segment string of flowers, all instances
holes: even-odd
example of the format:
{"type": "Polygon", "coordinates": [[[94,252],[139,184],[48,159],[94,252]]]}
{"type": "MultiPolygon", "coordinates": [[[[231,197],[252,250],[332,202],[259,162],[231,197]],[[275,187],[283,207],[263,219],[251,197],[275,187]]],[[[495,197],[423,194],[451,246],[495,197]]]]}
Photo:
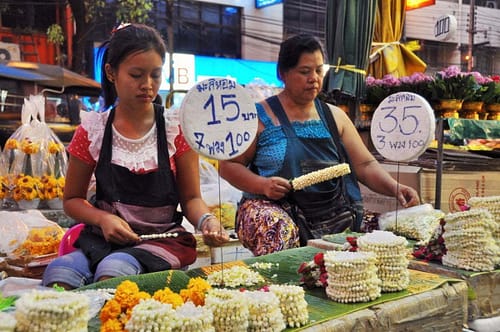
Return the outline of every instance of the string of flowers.
{"type": "Polygon", "coordinates": [[[187,286],[178,293],[173,292],[169,287],[157,290],[153,295],[143,291],[140,291],[138,286],[135,282],[128,280],[121,282],[117,287],[114,297],[106,302],[100,312],[99,317],[101,321],[101,332],[124,331],[127,323],[131,317],[133,308],[143,300],[155,300],[162,303],[171,305],[174,309],[180,307],[185,303],[190,302],[198,306],[204,305],[206,294],[211,287],[205,279],[198,277],[190,279],[187,286]]]}

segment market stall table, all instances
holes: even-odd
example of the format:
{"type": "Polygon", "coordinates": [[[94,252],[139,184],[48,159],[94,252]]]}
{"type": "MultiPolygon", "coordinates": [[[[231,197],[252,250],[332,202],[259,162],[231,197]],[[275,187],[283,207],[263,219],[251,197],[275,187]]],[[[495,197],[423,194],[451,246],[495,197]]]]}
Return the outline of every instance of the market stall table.
{"type": "MultiPolygon", "coordinates": [[[[409,329],[417,329],[421,331],[460,331],[467,318],[467,286],[464,281],[444,277],[434,274],[412,270],[410,287],[406,290],[392,293],[383,293],[381,297],[373,301],[364,303],[342,304],[328,299],[323,288],[306,289],[306,300],[308,304],[310,323],[302,328],[290,328],[285,331],[335,331],[358,330],[381,331],[409,329]]],[[[298,284],[300,277],[297,270],[301,263],[312,259],[319,249],[314,247],[301,247],[263,256],[250,258],[243,260],[208,266],[185,271],[166,271],[134,276],[114,278],[81,288],[79,290],[115,288],[124,280],[136,281],[140,289],[151,293],[168,285],[174,292],[182,289],[191,277],[204,276],[215,270],[236,265],[250,266],[254,263],[273,263],[270,268],[258,268],[259,273],[265,277],[269,283],[290,284],[298,284]]],[[[89,331],[98,331],[100,323],[97,317],[90,321],[89,331]]]]}
{"type": "MultiPolygon", "coordinates": [[[[496,270],[488,272],[480,272],[468,271],[451,267],[445,266],[437,262],[429,262],[415,258],[410,260],[409,265],[410,269],[427,272],[465,281],[468,287],[468,299],[467,303],[468,307],[468,322],[480,318],[500,317],[500,270],[496,270]]],[[[328,240],[320,239],[310,240],[308,244],[310,246],[326,250],[338,249],[345,240],[346,235],[328,236],[328,240]]]]}

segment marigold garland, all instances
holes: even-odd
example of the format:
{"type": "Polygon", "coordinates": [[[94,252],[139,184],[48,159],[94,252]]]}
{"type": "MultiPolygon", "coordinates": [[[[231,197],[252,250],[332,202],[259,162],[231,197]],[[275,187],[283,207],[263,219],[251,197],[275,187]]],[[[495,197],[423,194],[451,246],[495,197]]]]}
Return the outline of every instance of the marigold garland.
{"type": "Polygon", "coordinates": [[[38,228],[34,228],[30,229],[27,239],[17,248],[12,252],[16,255],[21,256],[39,256],[49,254],[57,253],[59,245],[61,241],[63,234],[63,230],[58,226],[48,226],[46,227],[38,228]]]}
{"type": "Polygon", "coordinates": [[[205,293],[212,287],[202,278],[191,278],[186,289],[182,289],[179,294],[174,292],[168,287],[156,291],[152,296],[148,293],[140,290],[137,284],[131,280],[126,280],[119,284],[116,290],[114,297],[106,302],[100,312],[99,317],[101,321],[101,332],[123,331],[132,314],[132,310],[141,300],[152,299],[166,304],[170,304],[174,309],[180,307],[186,302],[191,301],[196,305],[203,305],[205,300],[205,293]]]}

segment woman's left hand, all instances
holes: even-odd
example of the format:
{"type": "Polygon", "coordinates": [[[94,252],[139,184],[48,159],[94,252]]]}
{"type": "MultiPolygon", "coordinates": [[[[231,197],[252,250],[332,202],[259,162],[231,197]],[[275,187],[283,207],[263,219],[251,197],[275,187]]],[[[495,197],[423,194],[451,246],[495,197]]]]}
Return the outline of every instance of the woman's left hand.
{"type": "Polygon", "coordinates": [[[229,241],[229,236],[222,225],[218,219],[214,217],[211,217],[204,222],[201,230],[203,235],[203,239],[205,243],[209,246],[214,246],[214,247],[223,245],[229,241]]]}

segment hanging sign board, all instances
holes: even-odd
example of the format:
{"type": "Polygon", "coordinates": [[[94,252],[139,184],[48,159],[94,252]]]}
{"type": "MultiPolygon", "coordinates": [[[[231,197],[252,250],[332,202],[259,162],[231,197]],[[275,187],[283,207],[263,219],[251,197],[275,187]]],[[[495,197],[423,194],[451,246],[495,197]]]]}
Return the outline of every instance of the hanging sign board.
{"type": "Polygon", "coordinates": [[[182,131],[189,145],[199,153],[211,159],[226,160],[239,156],[248,149],[256,135],[258,122],[257,113],[253,99],[243,87],[232,80],[225,78],[210,78],[197,83],[191,88],[183,99],[180,109],[180,119],[182,131]]]}
{"type": "Polygon", "coordinates": [[[443,15],[438,18],[434,26],[434,36],[437,40],[444,41],[454,38],[457,30],[457,20],[455,16],[451,15],[443,15]]]}
{"type": "Polygon", "coordinates": [[[384,158],[393,161],[409,161],[417,159],[427,148],[434,138],[435,130],[435,118],[433,109],[423,97],[417,94],[408,92],[398,92],[387,97],[382,101],[375,111],[371,123],[371,138],[375,148],[384,158]]]}

